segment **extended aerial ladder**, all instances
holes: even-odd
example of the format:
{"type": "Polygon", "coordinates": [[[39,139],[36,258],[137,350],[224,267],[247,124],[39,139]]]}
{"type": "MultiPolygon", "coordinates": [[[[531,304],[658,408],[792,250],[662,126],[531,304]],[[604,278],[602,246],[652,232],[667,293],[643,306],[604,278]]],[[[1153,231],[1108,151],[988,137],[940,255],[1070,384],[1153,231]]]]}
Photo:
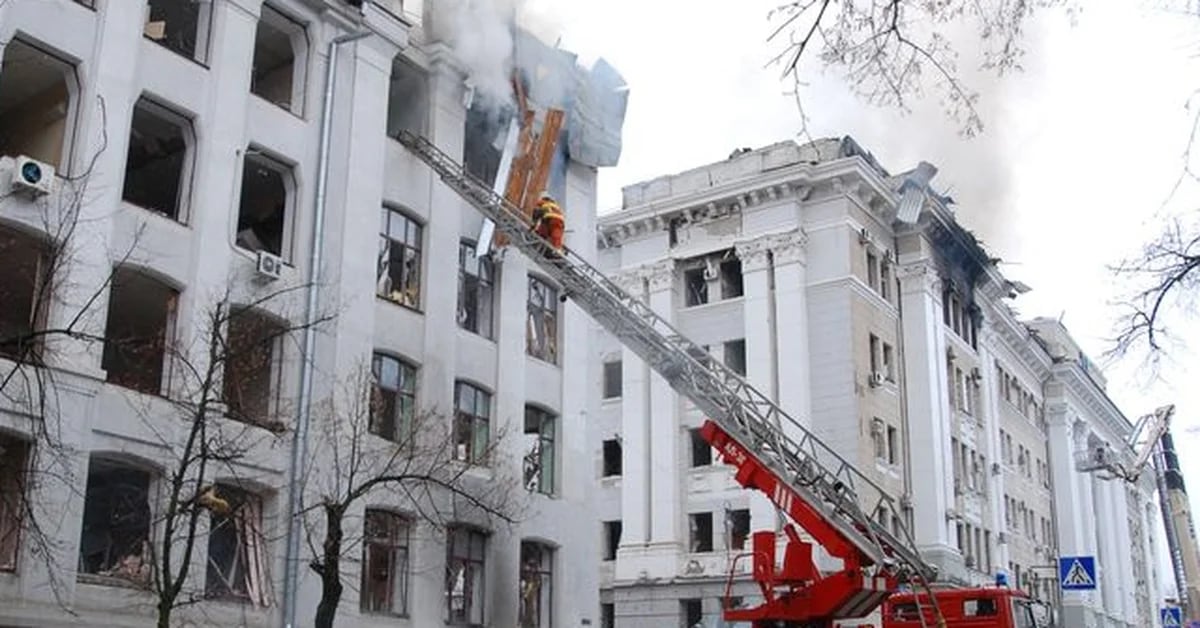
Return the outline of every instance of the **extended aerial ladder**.
{"type": "Polygon", "coordinates": [[[673,388],[710,417],[701,430],[707,440],[736,471],[735,477],[744,487],[758,489],[843,565],[840,570],[824,575],[815,568],[811,547],[789,526],[782,570],[775,570],[774,532],[755,533],[753,576],[763,591],[764,603],[756,608],[725,611],[727,619],[751,621],[761,627],[790,624],[827,628],[839,620],[867,616],[903,581],[920,585],[934,581],[937,572],[922,560],[906,530],[902,538],[871,515],[883,512],[890,521],[904,520],[893,498],[764,395],[679,332],[642,301],[627,293],[584,259],[568,250],[559,255],[547,255],[548,243],[532,232],[524,212],[475,178],[425,138],[403,131],[398,139],[464,199],[494,223],[498,233],[540,267],[583,310],[640,357],[673,388]]]}

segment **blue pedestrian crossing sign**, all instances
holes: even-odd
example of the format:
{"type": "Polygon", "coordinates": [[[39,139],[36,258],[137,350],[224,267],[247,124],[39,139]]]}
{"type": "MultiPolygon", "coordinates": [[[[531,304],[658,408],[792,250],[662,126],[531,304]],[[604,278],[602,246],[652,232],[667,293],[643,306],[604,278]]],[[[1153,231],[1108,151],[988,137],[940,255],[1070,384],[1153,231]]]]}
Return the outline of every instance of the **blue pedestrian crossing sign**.
{"type": "Polygon", "coordinates": [[[1065,591],[1074,590],[1096,590],[1097,584],[1094,556],[1067,556],[1059,558],[1059,578],[1061,589],[1065,591]]]}
{"type": "Polygon", "coordinates": [[[1161,625],[1165,628],[1183,628],[1182,613],[1182,609],[1179,607],[1162,607],[1160,610],[1161,625]]]}

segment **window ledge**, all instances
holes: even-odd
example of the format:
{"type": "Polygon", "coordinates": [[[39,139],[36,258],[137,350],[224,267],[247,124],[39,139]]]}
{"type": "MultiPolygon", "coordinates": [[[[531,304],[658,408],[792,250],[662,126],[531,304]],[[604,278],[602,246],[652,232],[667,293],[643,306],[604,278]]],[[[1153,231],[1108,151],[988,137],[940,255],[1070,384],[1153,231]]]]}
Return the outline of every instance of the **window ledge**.
{"type": "Polygon", "coordinates": [[[150,582],[141,583],[125,578],[117,576],[107,576],[95,574],[81,573],[77,573],[76,578],[77,582],[91,585],[122,588],[127,589],[150,592],[150,582]]]}
{"type": "Polygon", "coordinates": [[[390,298],[386,296],[376,293],[377,300],[408,310],[420,315],[424,314],[423,310],[420,309],[419,304],[415,305],[410,305],[390,298]]]}

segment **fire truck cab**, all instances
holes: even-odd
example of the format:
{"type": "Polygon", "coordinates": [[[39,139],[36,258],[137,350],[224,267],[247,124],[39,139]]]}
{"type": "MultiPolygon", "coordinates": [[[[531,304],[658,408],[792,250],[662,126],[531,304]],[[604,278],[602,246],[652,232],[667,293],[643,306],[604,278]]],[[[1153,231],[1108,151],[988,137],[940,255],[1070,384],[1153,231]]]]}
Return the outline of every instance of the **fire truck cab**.
{"type": "MultiPolygon", "coordinates": [[[[948,628],[1039,628],[1034,607],[1036,603],[1022,592],[1002,587],[984,587],[980,588],[944,589],[935,590],[934,599],[948,628]]],[[[927,593],[902,592],[891,595],[883,606],[883,628],[919,628],[937,625],[936,618],[927,593]]]]}

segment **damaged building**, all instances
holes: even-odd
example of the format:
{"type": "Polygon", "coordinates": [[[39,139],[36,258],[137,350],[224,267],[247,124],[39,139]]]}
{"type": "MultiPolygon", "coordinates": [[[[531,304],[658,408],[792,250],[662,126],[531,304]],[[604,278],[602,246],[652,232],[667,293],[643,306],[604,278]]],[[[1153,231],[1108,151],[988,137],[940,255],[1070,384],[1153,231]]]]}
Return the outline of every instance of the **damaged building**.
{"type": "MultiPolygon", "coordinates": [[[[248,442],[245,458],[222,460],[186,507],[203,507],[182,605],[171,622],[258,626],[311,625],[322,587],[309,544],[298,537],[299,554],[288,554],[291,488],[304,491],[303,504],[321,503],[321,483],[339,468],[312,444],[309,483],[294,482],[289,466],[301,416],[309,416],[313,444],[337,417],[319,412],[359,371],[369,377],[371,412],[362,435],[374,446],[402,446],[419,430],[445,433],[447,462],[463,470],[467,491],[512,490],[513,525],[489,518],[434,490],[434,514],[399,491],[377,491],[349,510],[338,625],[599,626],[600,603],[596,565],[598,525],[590,515],[586,413],[590,323],[561,300],[562,290],[520,255],[492,241],[481,216],[396,141],[404,132],[424,136],[483,181],[504,184],[517,105],[475,89],[479,77],[458,56],[448,3],[329,0],[111,1],[0,2],[0,258],[0,378],[22,366],[52,375],[62,442],[52,441],[31,422],[20,395],[0,394],[0,624],[142,626],[154,609],[161,529],[182,432],[175,430],[195,364],[182,359],[218,320],[223,357],[212,371],[218,425],[248,442]],[[320,311],[336,312],[313,337],[311,406],[302,412],[305,307],[311,278],[320,311]],[[30,504],[35,504],[58,557],[48,562],[31,532],[30,504]],[[65,206],[85,221],[69,244],[52,219],[65,206]],[[80,333],[44,339],[40,334],[79,315],[80,333]],[[8,188],[28,167],[53,176],[8,188]],[[50,482],[41,471],[50,459],[67,469],[50,482]],[[214,320],[212,306],[223,294],[228,307],[214,320]]],[[[620,75],[603,61],[585,69],[574,55],[516,30],[510,57],[537,134],[549,108],[564,115],[548,163],[548,183],[569,216],[568,246],[592,256],[597,170],[617,163],[626,95],[620,75]]]]}
{"type": "MultiPolygon", "coordinates": [[[[1149,480],[1127,488],[1074,472],[1072,451],[1100,441],[1117,442],[1133,427],[1103,392],[1103,379],[1087,376],[1088,363],[1057,322],[1019,320],[1010,304],[1029,288],[1004,276],[980,242],[956,220],[951,201],[928,185],[933,166],[893,174],[848,136],[734,151],[727,160],[625,186],[622,208],[599,218],[597,264],[627,291],[641,298],[671,324],[765,394],[899,502],[899,516],[879,509],[879,524],[911,538],[942,579],[961,584],[991,584],[999,577],[1041,601],[1045,617],[1063,608],[1066,625],[1151,626],[1158,581],[1149,480]],[[1097,554],[1106,573],[1100,596],[1060,595],[1053,560],[1061,555],[1097,554]],[[1114,541],[1134,538],[1130,556],[1114,551],[1114,541]]],[[[611,335],[596,332],[591,434],[601,532],[601,614],[607,626],[717,625],[723,604],[751,604],[761,596],[745,555],[748,531],[776,529],[783,521],[763,494],[743,489],[698,431],[705,417],[611,335]]]]}

